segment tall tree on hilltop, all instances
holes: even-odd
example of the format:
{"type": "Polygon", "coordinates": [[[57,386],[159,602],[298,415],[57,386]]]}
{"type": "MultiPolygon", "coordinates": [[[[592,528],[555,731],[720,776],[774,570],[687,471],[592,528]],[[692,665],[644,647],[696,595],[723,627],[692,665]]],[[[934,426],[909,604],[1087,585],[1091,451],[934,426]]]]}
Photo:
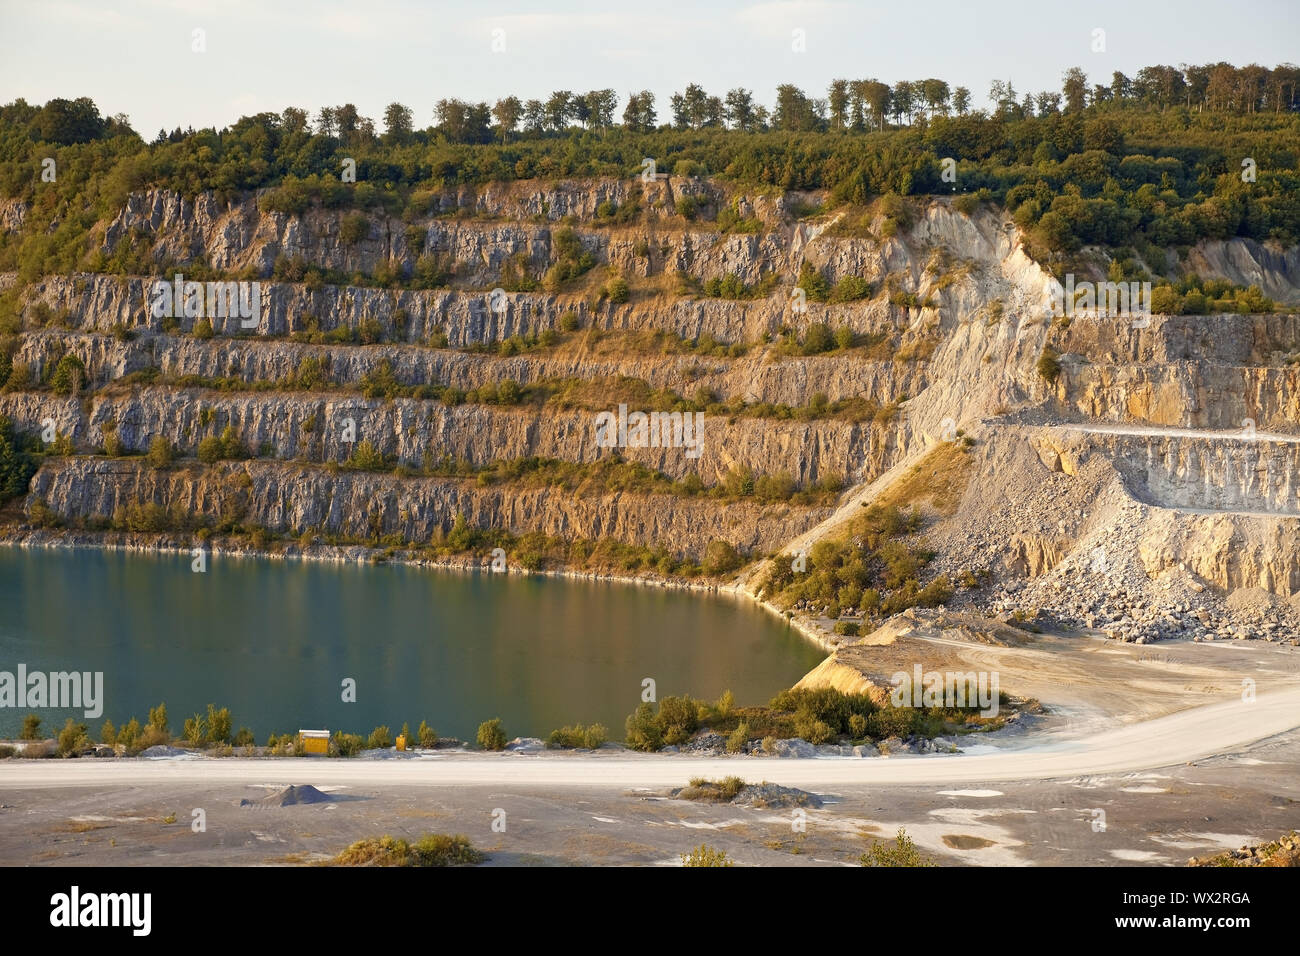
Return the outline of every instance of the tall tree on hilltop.
{"type": "Polygon", "coordinates": [[[1063,93],[1065,100],[1065,108],[1067,112],[1077,112],[1083,110],[1086,105],[1088,86],[1087,77],[1080,67],[1072,67],[1063,74],[1063,93]]]}
{"type": "Polygon", "coordinates": [[[508,142],[510,134],[514,132],[518,125],[523,114],[523,107],[518,97],[510,96],[496,101],[492,108],[493,117],[496,123],[497,132],[503,144],[508,142]]]}
{"type": "Polygon", "coordinates": [[[393,102],[386,107],[384,115],[385,141],[391,144],[404,144],[410,139],[413,129],[413,114],[409,108],[397,102],[393,102]]]}

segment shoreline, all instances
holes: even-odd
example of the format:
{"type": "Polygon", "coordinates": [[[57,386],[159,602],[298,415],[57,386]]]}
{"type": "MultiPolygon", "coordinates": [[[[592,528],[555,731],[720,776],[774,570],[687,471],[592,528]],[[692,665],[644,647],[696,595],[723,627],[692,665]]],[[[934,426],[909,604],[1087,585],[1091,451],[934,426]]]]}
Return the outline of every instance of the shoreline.
{"type": "MultiPolygon", "coordinates": [[[[211,556],[341,564],[398,564],[409,567],[474,574],[532,576],[696,592],[741,599],[779,618],[804,639],[829,655],[836,647],[814,626],[757,597],[741,583],[696,582],[687,580],[563,568],[534,570],[508,565],[504,571],[494,571],[484,560],[471,557],[420,558],[401,548],[391,555],[386,548],[375,548],[365,545],[313,545],[305,551],[292,542],[283,550],[225,546],[217,540],[203,541],[203,548],[211,556]]],[[[185,545],[165,533],[103,532],[11,526],[0,528],[0,547],[35,549],[91,549],[116,552],[159,555],[191,555],[196,545],[185,545]]]]}

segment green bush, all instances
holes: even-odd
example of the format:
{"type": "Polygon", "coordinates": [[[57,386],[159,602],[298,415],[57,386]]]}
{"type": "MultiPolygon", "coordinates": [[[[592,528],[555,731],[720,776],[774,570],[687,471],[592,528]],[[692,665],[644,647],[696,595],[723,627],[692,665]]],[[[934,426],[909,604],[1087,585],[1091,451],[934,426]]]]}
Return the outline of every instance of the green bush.
{"type": "Polygon", "coordinates": [[[801,264],[799,275],[796,283],[797,287],[804,290],[809,301],[818,302],[827,302],[830,296],[830,286],[824,275],[812,265],[810,261],[805,260],[801,264]]]}
{"type": "Polygon", "coordinates": [[[866,717],[866,726],[868,735],[875,739],[894,737],[906,738],[914,733],[920,713],[916,708],[887,706],[866,717]]]}
{"type": "Polygon", "coordinates": [[[872,293],[872,287],[868,280],[855,276],[845,276],[836,283],[829,296],[829,301],[833,303],[842,303],[855,301],[869,297],[872,293]]]}
{"type": "Polygon", "coordinates": [[[205,719],[201,715],[196,713],[190,718],[186,718],[183,724],[182,736],[191,747],[202,747],[208,742],[205,719]]]}
{"type": "Polygon", "coordinates": [[[61,756],[68,756],[72,754],[89,748],[91,744],[88,734],[87,724],[74,722],[73,718],[68,718],[64,727],[59,733],[57,739],[57,753],[61,756]]]}
{"type": "Polygon", "coordinates": [[[701,777],[691,778],[689,786],[675,793],[678,799],[705,801],[719,803],[732,801],[747,785],[743,779],[733,774],[720,780],[710,780],[701,777]]]}
{"type": "Polygon", "coordinates": [[[681,855],[682,865],[686,867],[734,867],[734,862],[729,859],[725,851],[713,848],[706,844],[702,844],[688,853],[681,855]]]}
{"type": "Polygon", "coordinates": [[[202,463],[211,464],[220,460],[223,456],[223,448],[221,440],[216,436],[207,436],[200,441],[197,450],[197,456],[202,463]]]}
{"type": "Polygon", "coordinates": [[[42,721],[38,715],[30,713],[24,716],[20,735],[20,739],[25,741],[42,739],[40,728],[42,721]]]}
{"type": "Polygon", "coordinates": [[[141,735],[142,730],[138,720],[133,717],[117,731],[116,743],[122,746],[129,752],[133,751],[141,735]]]}
{"type": "Polygon", "coordinates": [[[826,722],[804,714],[797,714],[795,721],[795,727],[797,736],[813,744],[819,745],[831,741],[836,735],[836,731],[826,722]]]}
{"type": "Polygon", "coordinates": [[[1055,384],[1059,376],[1061,369],[1058,352],[1046,346],[1041,354],[1036,366],[1039,376],[1050,384],[1055,384]]]}
{"type": "Polygon", "coordinates": [[[389,727],[385,725],[375,727],[367,739],[367,749],[386,749],[393,746],[393,739],[389,727]]]}
{"type": "Polygon", "coordinates": [[[50,381],[51,387],[56,394],[65,395],[77,394],[86,384],[88,380],[85,367],[81,360],[75,356],[69,354],[62,357],[58,362],[50,381]]]}
{"type": "Polygon", "coordinates": [[[386,470],[387,464],[384,456],[379,451],[372,442],[367,439],[358,443],[344,463],[344,467],[354,470],[363,471],[377,471],[386,470]]]}
{"type": "Polygon", "coordinates": [[[11,361],[10,370],[4,381],[4,391],[8,392],[19,391],[29,388],[33,385],[32,371],[29,365],[25,363],[11,361]]]}
{"type": "Polygon", "coordinates": [[[364,214],[356,211],[345,216],[340,224],[340,240],[347,245],[354,245],[366,237],[369,231],[369,224],[364,214]]]}
{"type": "Polygon", "coordinates": [[[209,740],[215,743],[231,743],[232,721],[230,712],[228,708],[216,709],[213,704],[209,704],[207,708],[206,726],[209,740]]]}
{"type": "Polygon", "coordinates": [[[605,293],[610,302],[616,304],[622,304],[628,302],[630,297],[630,289],[626,280],[621,277],[616,277],[607,282],[605,288],[605,293]]]}
{"type": "Polygon", "coordinates": [[[580,724],[566,726],[551,732],[547,740],[547,747],[553,749],[575,749],[579,748],[598,749],[605,741],[607,737],[607,730],[603,725],[595,724],[585,727],[580,724]]]}
{"type": "Polygon", "coordinates": [[[172,463],[174,456],[174,452],[169,440],[163,436],[156,436],[150,444],[146,459],[149,466],[155,469],[164,469],[172,463]]]}
{"type": "Polygon", "coordinates": [[[169,728],[167,711],[165,701],[154,708],[150,708],[148,715],[148,726],[163,733],[167,733],[169,728]]]}
{"type": "Polygon", "coordinates": [[[493,751],[499,751],[505,748],[507,741],[507,736],[502,721],[498,718],[494,718],[480,724],[477,730],[476,739],[479,747],[484,750],[493,751]]]}
{"type": "Polygon", "coordinates": [[[743,751],[749,739],[750,729],[748,722],[742,721],[729,736],[726,743],[726,750],[730,753],[738,753],[743,751]]]}
{"type": "Polygon", "coordinates": [[[403,839],[386,836],[358,841],[352,844],[331,861],[331,865],[342,866],[446,867],[478,864],[487,858],[463,835],[430,834],[413,844],[403,839]]]}
{"type": "Polygon", "coordinates": [[[351,757],[357,755],[364,749],[367,742],[361,735],[336,732],[333,739],[334,749],[339,757],[351,757]]]}
{"type": "Polygon", "coordinates": [[[657,751],[668,745],[680,745],[690,739],[697,729],[700,704],[689,697],[670,697],[661,699],[657,713],[652,704],[643,701],[634,713],[628,716],[625,727],[627,745],[633,749],[649,752],[657,751]]]}
{"type": "Polygon", "coordinates": [[[710,542],[706,548],[701,564],[705,574],[712,576],[720,576],[737,569],[743,564],[743,560],[732,544],[718,539],[710,542]]]}
{"type": "Polygon", "coordinates": [[[453,835],[431,834],[420,839],[412,846],[413,865],[425,867],[444,867],[477,864],[487,858],[474,848],[468,838],[463,835],[453,835]]]}
{"type": "Polygon", "coordinates": [[[893,847],[876,840],[859,859],[860,865],[871,867],[928,867],[936,865],[932,861],[922,855],[904,828],[899,828],[893,847]]]}
{"type": "Polygon", "coordinates": [[[417,732],[419,745],[421,748],[430,749],[436,746],[439,740],[438,734],[425,721],[421,721],[417,732]]]}
{"type": "Polygon", "coordinates": [[[0,504],[11,499],[27,493],[29,484],[37,469],[37,463],[33,455],[28,452],[24,443],[16,433],[11,422],[7,417],[0,415],[0,504]]]}

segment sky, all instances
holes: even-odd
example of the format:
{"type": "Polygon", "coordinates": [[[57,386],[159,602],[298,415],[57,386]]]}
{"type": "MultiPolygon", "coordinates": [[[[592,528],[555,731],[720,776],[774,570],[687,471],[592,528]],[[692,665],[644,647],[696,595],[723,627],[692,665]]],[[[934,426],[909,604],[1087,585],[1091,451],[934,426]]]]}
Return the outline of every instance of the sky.
{"type": "Polygon", "coordinates": [[[971,90],[974,107],[985,107],[991,79],[1011,80],[1018,94],[1059,89],[1063,70],[1080,65],[1094,82],[1107,82],[1115,69],[1131,75],[1144,65],[1227,61],[1237,65],[1300,62],[1299,0],[1039,0],[911,0],[907,2],[690,0],[481,2],[297,0],[0,0],[0,102],[91,96],[106,116],[123,112],[147,139],[161,128],[226,126],[244,114],[352,102],[379,127],[385,105],[396,100],[412,108],[417,128],[433,123],[433,103],[442,98],[492,101],[506,95],[543,99],[553,90],[616,89],[620,116],[628,92],[647,88],[656,94],[660,123],[668,120],[668,96],[693,81],[717,96],[741,85],[770,107],[777,84],[790,82],[819,97],[833,78],[919,79],[933,76],[971,90]]]}

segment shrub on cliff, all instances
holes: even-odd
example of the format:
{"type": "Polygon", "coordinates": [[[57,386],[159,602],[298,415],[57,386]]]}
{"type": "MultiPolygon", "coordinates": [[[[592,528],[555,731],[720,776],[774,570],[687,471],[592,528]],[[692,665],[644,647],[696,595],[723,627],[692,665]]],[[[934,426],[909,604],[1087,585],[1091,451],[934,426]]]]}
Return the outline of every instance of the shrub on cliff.
{"type": "Polygon", "coordinates": [[[809,262],[805,260],[801,265],[800,271],[796,285],[805,292],[808,300],[815,302],[825,302],[829,300],[831,289],[830,284],[822,274],[809,262]]]}
{"type": "Polygon", "coordinates": [[[385,458],[369,440],[362,440],[356,447],[344,464],[346,468],[363,471],[377,471],[384,470],[386,466],[385,458]]]}
{"type": "Polygon", "coordinates": [[[200,441],[197,451],[197,456],[201,462],[211,464],[221,459],[223,451],[221,440],[216,436],[207,436],[200,441]]]}
{"type": "Polygon", "coordinates": [[[37,465],[33,456],[25,449],[25,444],[15,431],[11,421],[6,417],[0,415],[0,504],[26,493],[30,482],[37,469],[37,465]]]}
{"type": "Polygon", "coordinates": [[[1049,347],[1045,347],[1037,363],[1037,371],[1040,377],[1050,384],[1055,384],[1059,376],[1061,369],[1058,353],[1049,347]]]}
{"type": "Polygon", "coordinates": [[[616,304],[622,304],[628,302],[630,295],[630,289],[626,280],[621,277],[614,277],[605,286],[605,293],[611,303],[616,304]]]}
{"type": "Polygon", "coordinates": [[[701,564],[705,573],[711,576],[716,576],[725,574],[743,565],[743,560],[732,544],[718,539],[710,542],[706,548],[701,564]]]}
{"type": "Polygon", "coordinates": [[[366,237],[369,231],[369,224],[364,214],[356,211],[345,216],[340,225],[340,240],[346,245],[354,245],[366,237]]]}
{"type": "Polygon", "coordinates": [[[151,468],[162,469],[168,467],[172,462],[174,454],[170,441],[165,436],[157,436],[151,442],[146,460],[151,468]]]}
{"type": "Polygon", "coordinates": [[[51,387],[56,394],[65,395],[77,394],[84,386],[88,380],[85,367],[79,358],[73,355],[65,355],[59,361],[50,380],[51,387]]]}
{"type": "Polygon", "coordinates": [[[20,391],[31,387],[33,380],[30,366],[26,363],[11,361],[10,370],[3,383],[3,391],[8,392],[20,391]]]}
{"type": "Polygon", "coordinates": [[[845,276],[836,283],[830,294],[829,301],[833,303],[842,303],[855,301],[871,296],[872,288],[869,281],[857,276],[845,276]]]}

